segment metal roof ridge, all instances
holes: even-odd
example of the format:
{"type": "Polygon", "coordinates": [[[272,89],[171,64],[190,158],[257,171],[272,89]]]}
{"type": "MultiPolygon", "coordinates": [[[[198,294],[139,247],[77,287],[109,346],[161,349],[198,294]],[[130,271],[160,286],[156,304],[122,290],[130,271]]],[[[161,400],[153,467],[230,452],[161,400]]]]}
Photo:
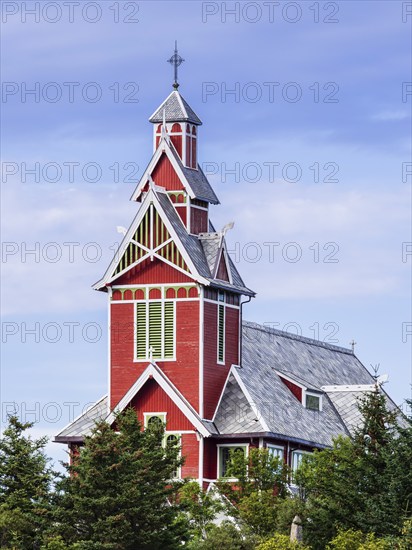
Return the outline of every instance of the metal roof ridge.
{"type": "Polygon", "coordinates": [[[274,334],[283,337],[293,340],[298,341],[319,347],[347,354],[356,357],[352,350],[350,348],[346,348],[318,340],[310,338],[311,337],[302,336],[259,324],[259,323],[243,320],[242,322],[242,326],[262,331],[270,334],[274,334]]]}

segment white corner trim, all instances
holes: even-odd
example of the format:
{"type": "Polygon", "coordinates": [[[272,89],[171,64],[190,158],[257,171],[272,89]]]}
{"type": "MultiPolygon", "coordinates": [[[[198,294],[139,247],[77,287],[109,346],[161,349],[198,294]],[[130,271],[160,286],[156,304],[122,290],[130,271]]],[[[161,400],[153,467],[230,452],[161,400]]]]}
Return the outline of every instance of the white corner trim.
{"type": "Polygon", "coordinates": [[[234,365],[233,364],[230,368],[227,376],[221,393],[216,407],[215,410],[214,414],[212,418],[212,422],[214,422],[216,416],[224,394],[233,368],[234,368],[234,365]]]}
{"type": "Polygon", "coordinates": [[[115,419],[116,413],[121,412],[131,401],[149,379],[153,378],[163,390],[171,399],[180,410],[204,437],[209,437],[210,434],[197,415],[186,402],[183,397],[177,389],[172,383],[163,373],[161,374],[158,368],[151,362],[141,375],[131,387],[107,418],[106,420],[110,425],[115,419]]]}
{"type": "Polygon", "coordinates": [[[375,384],[371,384],[367,385],[338,385],[322,386],[321,388],[325,393],[342,392],[356,392],[373,391],[375,388],[375,384]]]}

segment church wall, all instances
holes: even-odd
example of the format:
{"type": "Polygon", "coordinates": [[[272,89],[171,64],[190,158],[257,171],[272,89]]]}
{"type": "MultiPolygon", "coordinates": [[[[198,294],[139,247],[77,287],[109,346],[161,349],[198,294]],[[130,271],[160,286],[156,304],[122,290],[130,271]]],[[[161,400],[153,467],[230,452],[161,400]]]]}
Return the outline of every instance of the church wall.
{"type": "Polygon", "coordinates": [[[204,324],[205,328],[204,339],[204,416],[208,419],[212,419],[214,413],[230,368],[232,364],[238,364],[239,309],[226,307],[225,340],[225,365],[218,364],[217,359],[217,303],[204,302],[204,324]]]}
{"type": "MultiPolygon", "coordinates": [[[[158,365],[196,410],[198,410],[199,400],[198,396],[199,372],[199,303],[198,299],[182,300],[176,299],[176,361],[157,361],[158,365]]],[[[134,361],[134,303],[120,302],[111,303],[111,358],[111,378],[110,407],[113,408],[139,377],[147,366],[149,361],[134,361]]]]}

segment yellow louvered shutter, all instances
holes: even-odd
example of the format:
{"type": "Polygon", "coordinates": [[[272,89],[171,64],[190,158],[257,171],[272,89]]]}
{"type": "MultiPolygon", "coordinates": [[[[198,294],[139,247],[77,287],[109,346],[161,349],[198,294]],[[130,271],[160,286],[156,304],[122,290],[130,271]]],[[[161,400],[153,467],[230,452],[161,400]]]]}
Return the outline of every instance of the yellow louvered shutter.
{"type": "Polygon", "coordinates": [[[153,359],[160,359],[162,356],[162,302],[149,302],[149,350],[153,347],[153,359]]]}
{"type": "Polygon", "coordinates": [[[147,355],[146,350],[146,303],[138,303],[136,307],[137,307],[136,321],[136,355],[137,359],[145,359],[147,355]]]}
{"type": "Polygon", "coordinates": [[[174,356],[174,302],[165,302],[164,307],[164,358],[173,358],[174,356]]]}

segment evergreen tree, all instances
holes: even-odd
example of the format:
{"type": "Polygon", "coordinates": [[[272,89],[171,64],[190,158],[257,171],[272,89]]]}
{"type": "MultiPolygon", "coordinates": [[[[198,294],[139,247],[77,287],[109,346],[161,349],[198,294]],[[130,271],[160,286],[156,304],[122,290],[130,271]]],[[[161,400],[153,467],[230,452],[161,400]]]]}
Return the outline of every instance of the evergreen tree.
{"type": "Polygon", "coordinates": [[[175,470],[181,463],[178,444],[164,444],[164,426],[153,425],[142,431],[135,410],[129,409],[117,417],[115,430],[104,422],[98,422],[91,436],[87,437],[79,455],[74,457],[71,466],[67,466],[70,475],[60,482],[56,496],[55,533],[61,536],[67,547],[102,550],[170,549],[179,547],[179,523],[175,521],[178,508],[170,502],[175,489],[171,479],[175,470]]]}
{"type": "Polygon", "coordinates": [[[332,448],[319,451],[305,457],[297,477],[307,501],[306,512],[310,519],[305,525],[304,531],[308,540],[315,550],[324,548],[327,542],[333,539],[338,529],[358,531],[362,533],[374,533],[379,537],[399,534],[404,520],[411,515],[412,476],[410,465],[412,461],[412,426],[401,428],[397,423],[398,411],[388,411],[385,397],[377,388],[359,401],[359,408],[363,416],[363,422],[355,432],[353,438],[341,436],[336,438],[332,448]]]}
{"type": "Polygon", "coordinates": [[[44,448],[47,442],[45,437],[33,441],[25,432],[35,424],[20,422],[16,416],[11,416],[7,427],[0,442],[0,526],[1,548],[27,549],[39,548],[49,515],[50,491],[53,473],[48,464],[48,460],[44,453],[44,448]]]}

